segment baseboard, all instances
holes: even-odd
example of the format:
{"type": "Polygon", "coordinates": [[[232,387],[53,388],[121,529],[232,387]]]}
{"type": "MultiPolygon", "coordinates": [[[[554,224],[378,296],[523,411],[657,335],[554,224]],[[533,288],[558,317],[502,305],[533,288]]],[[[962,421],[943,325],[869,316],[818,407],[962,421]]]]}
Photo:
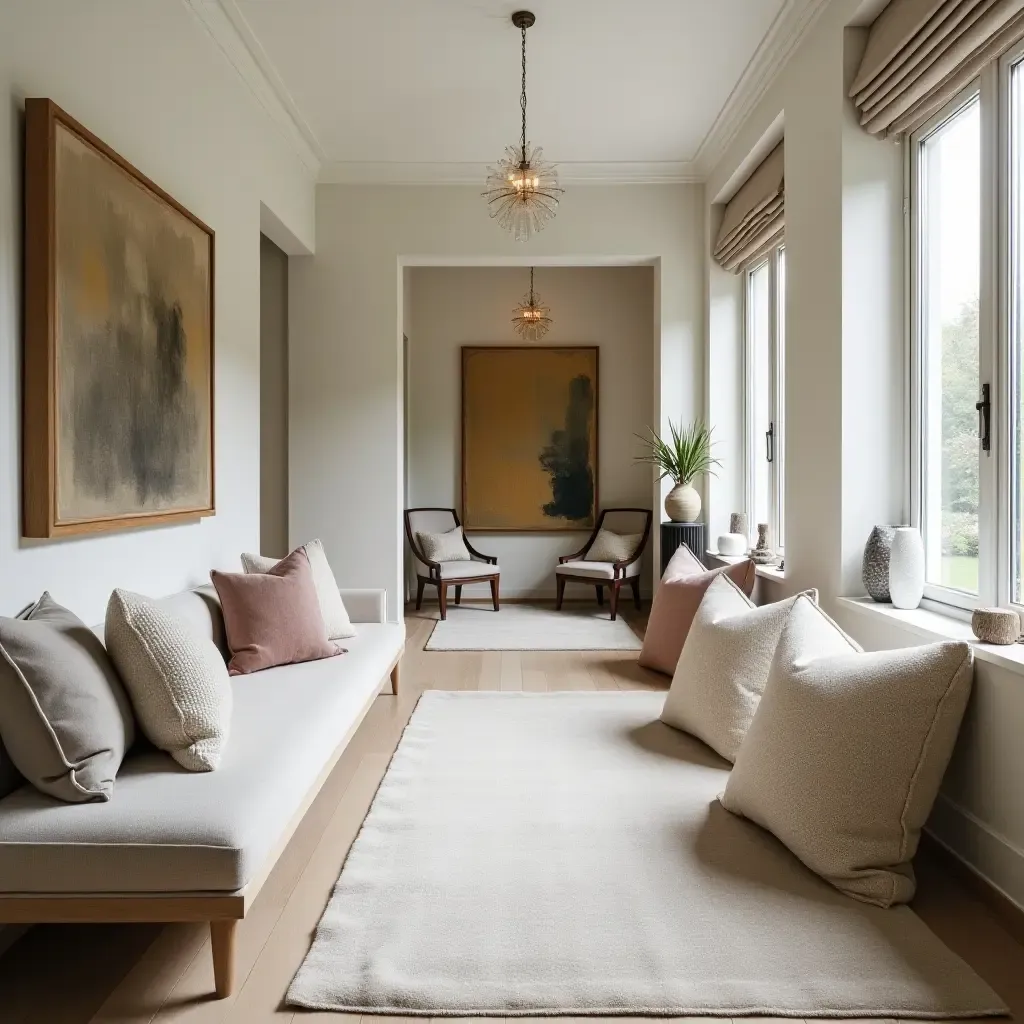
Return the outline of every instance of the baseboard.
{"type": "Polygon", "coordinates": [[[1024,851],[951,799],[940,794],[923,836],[923,847],[938,859],[996,914],[1009,932],[1024,943],[1024,851]]]}

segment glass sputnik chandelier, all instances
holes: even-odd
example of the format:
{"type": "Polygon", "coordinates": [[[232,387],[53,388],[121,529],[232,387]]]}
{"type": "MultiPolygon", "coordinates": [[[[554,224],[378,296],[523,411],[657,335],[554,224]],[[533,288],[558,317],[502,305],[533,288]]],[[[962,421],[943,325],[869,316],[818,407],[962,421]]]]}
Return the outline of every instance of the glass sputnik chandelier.
{"type": "Polygon", "coordinates": [[[556,166],[543,161],[541,147],[532,147],[527,139],[526,48],[526,30],[535,23],[534,13],[520,10],[512,15],[512,23],[521,30],[522,39],[521,136],[519,144],[507,147],[504,158],[488,170],[487,189],[483,194],[487,200],[490,216],[512,233],[517,241],[526,241],[556,215],[560,195],[564,190],[559,186],[556,166]]]}
{"type": "Polygon", "coordinates": [[[526,340],[533,341],[541,340],[553,322],[549,308],[544,305],[534,290],[534,268],[530,268],[530,289],[528,294],[517,308],[512,322],[517,333],[526,340]]]}

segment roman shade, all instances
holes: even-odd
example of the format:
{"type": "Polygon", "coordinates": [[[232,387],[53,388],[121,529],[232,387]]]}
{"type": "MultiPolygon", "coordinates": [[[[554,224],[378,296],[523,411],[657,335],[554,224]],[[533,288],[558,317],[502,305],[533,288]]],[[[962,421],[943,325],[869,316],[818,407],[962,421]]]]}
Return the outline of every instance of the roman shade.
{"type": "Polygon", "coordinates": [[[780,143],[765,159],[750,176],[727,205],[714,249],[714,258],[724,269],[738,273],[747,260],[756,255],[782,236],[784,229],[784,144],[780,143]]]}
{"type": "Polygon", "coordinates": [[[871,26],[861,64],[850,91],[864,128],[873,134],[887,136],[916,129],[938,111],[988,64],[1024,35],[1024,0],[890,0],[871,26]]]}

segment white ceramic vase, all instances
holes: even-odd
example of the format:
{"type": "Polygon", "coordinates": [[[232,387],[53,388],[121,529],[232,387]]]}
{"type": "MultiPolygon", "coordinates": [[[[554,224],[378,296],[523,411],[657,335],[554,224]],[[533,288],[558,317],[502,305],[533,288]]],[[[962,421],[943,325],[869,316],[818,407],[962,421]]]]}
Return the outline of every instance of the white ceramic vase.
{"type": "Polygon", "coordinates": [[[671,521],[685,523],[695,522],[699,517],[702,505],[700,496],[696,489],[689,482],[684,484],[676,484],[665,498],[665,510],[671,521]]]}
{"type": "Polygon", "coordinates": [[[727,533],[729,534],[720,535],[717,542],[719,555],[728,556],[742,556],[747,553],[748,545],[748,539],[745,535],[737,533],[727,533]]]}
{"type": "Polygon", "coordinates": [[[891,602],[894,607],[904,609],[913,609],[918,607],[923,597],[925,577],[925,553],[922,539],[918,529],[911,527],[898,527],[894,532],[890,553],[889,566],[889,590],[891,602]]]}

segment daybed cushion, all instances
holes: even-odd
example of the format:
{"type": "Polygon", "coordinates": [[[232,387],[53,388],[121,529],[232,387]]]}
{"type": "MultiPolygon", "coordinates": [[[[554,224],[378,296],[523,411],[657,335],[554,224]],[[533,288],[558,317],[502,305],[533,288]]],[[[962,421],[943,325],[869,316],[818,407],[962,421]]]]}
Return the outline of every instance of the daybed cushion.
{"type": "MultiPolygon", "coordinates": [[[[613,580],[615,575],[615,566],[613,562],[577,560],[559,564],[556,569],[557,574],[600,580],[613,580]]],[[[624,567],[620,578],[628,578],[639,574],[641,565],[639,560],[624,567]]]]}
{"type": "MultiPolygon", "coordinates": [[[[164,753],[148,752],[128,757],[118,774],[115,798],[108,802],[68,807],[24,787],[0,801],[0,883],[4,892],[225,892],[240,889],[259,871],[330,759],[380,686],[404,641],[404,626],[371,622],[357,625],[347,656],[274,669],[233,679],[234,707],[231,738],[217,772],[188,773],[164,753]]],[[[192,593],[160,603],[197,610],[209,598],[192,593]]]]}

